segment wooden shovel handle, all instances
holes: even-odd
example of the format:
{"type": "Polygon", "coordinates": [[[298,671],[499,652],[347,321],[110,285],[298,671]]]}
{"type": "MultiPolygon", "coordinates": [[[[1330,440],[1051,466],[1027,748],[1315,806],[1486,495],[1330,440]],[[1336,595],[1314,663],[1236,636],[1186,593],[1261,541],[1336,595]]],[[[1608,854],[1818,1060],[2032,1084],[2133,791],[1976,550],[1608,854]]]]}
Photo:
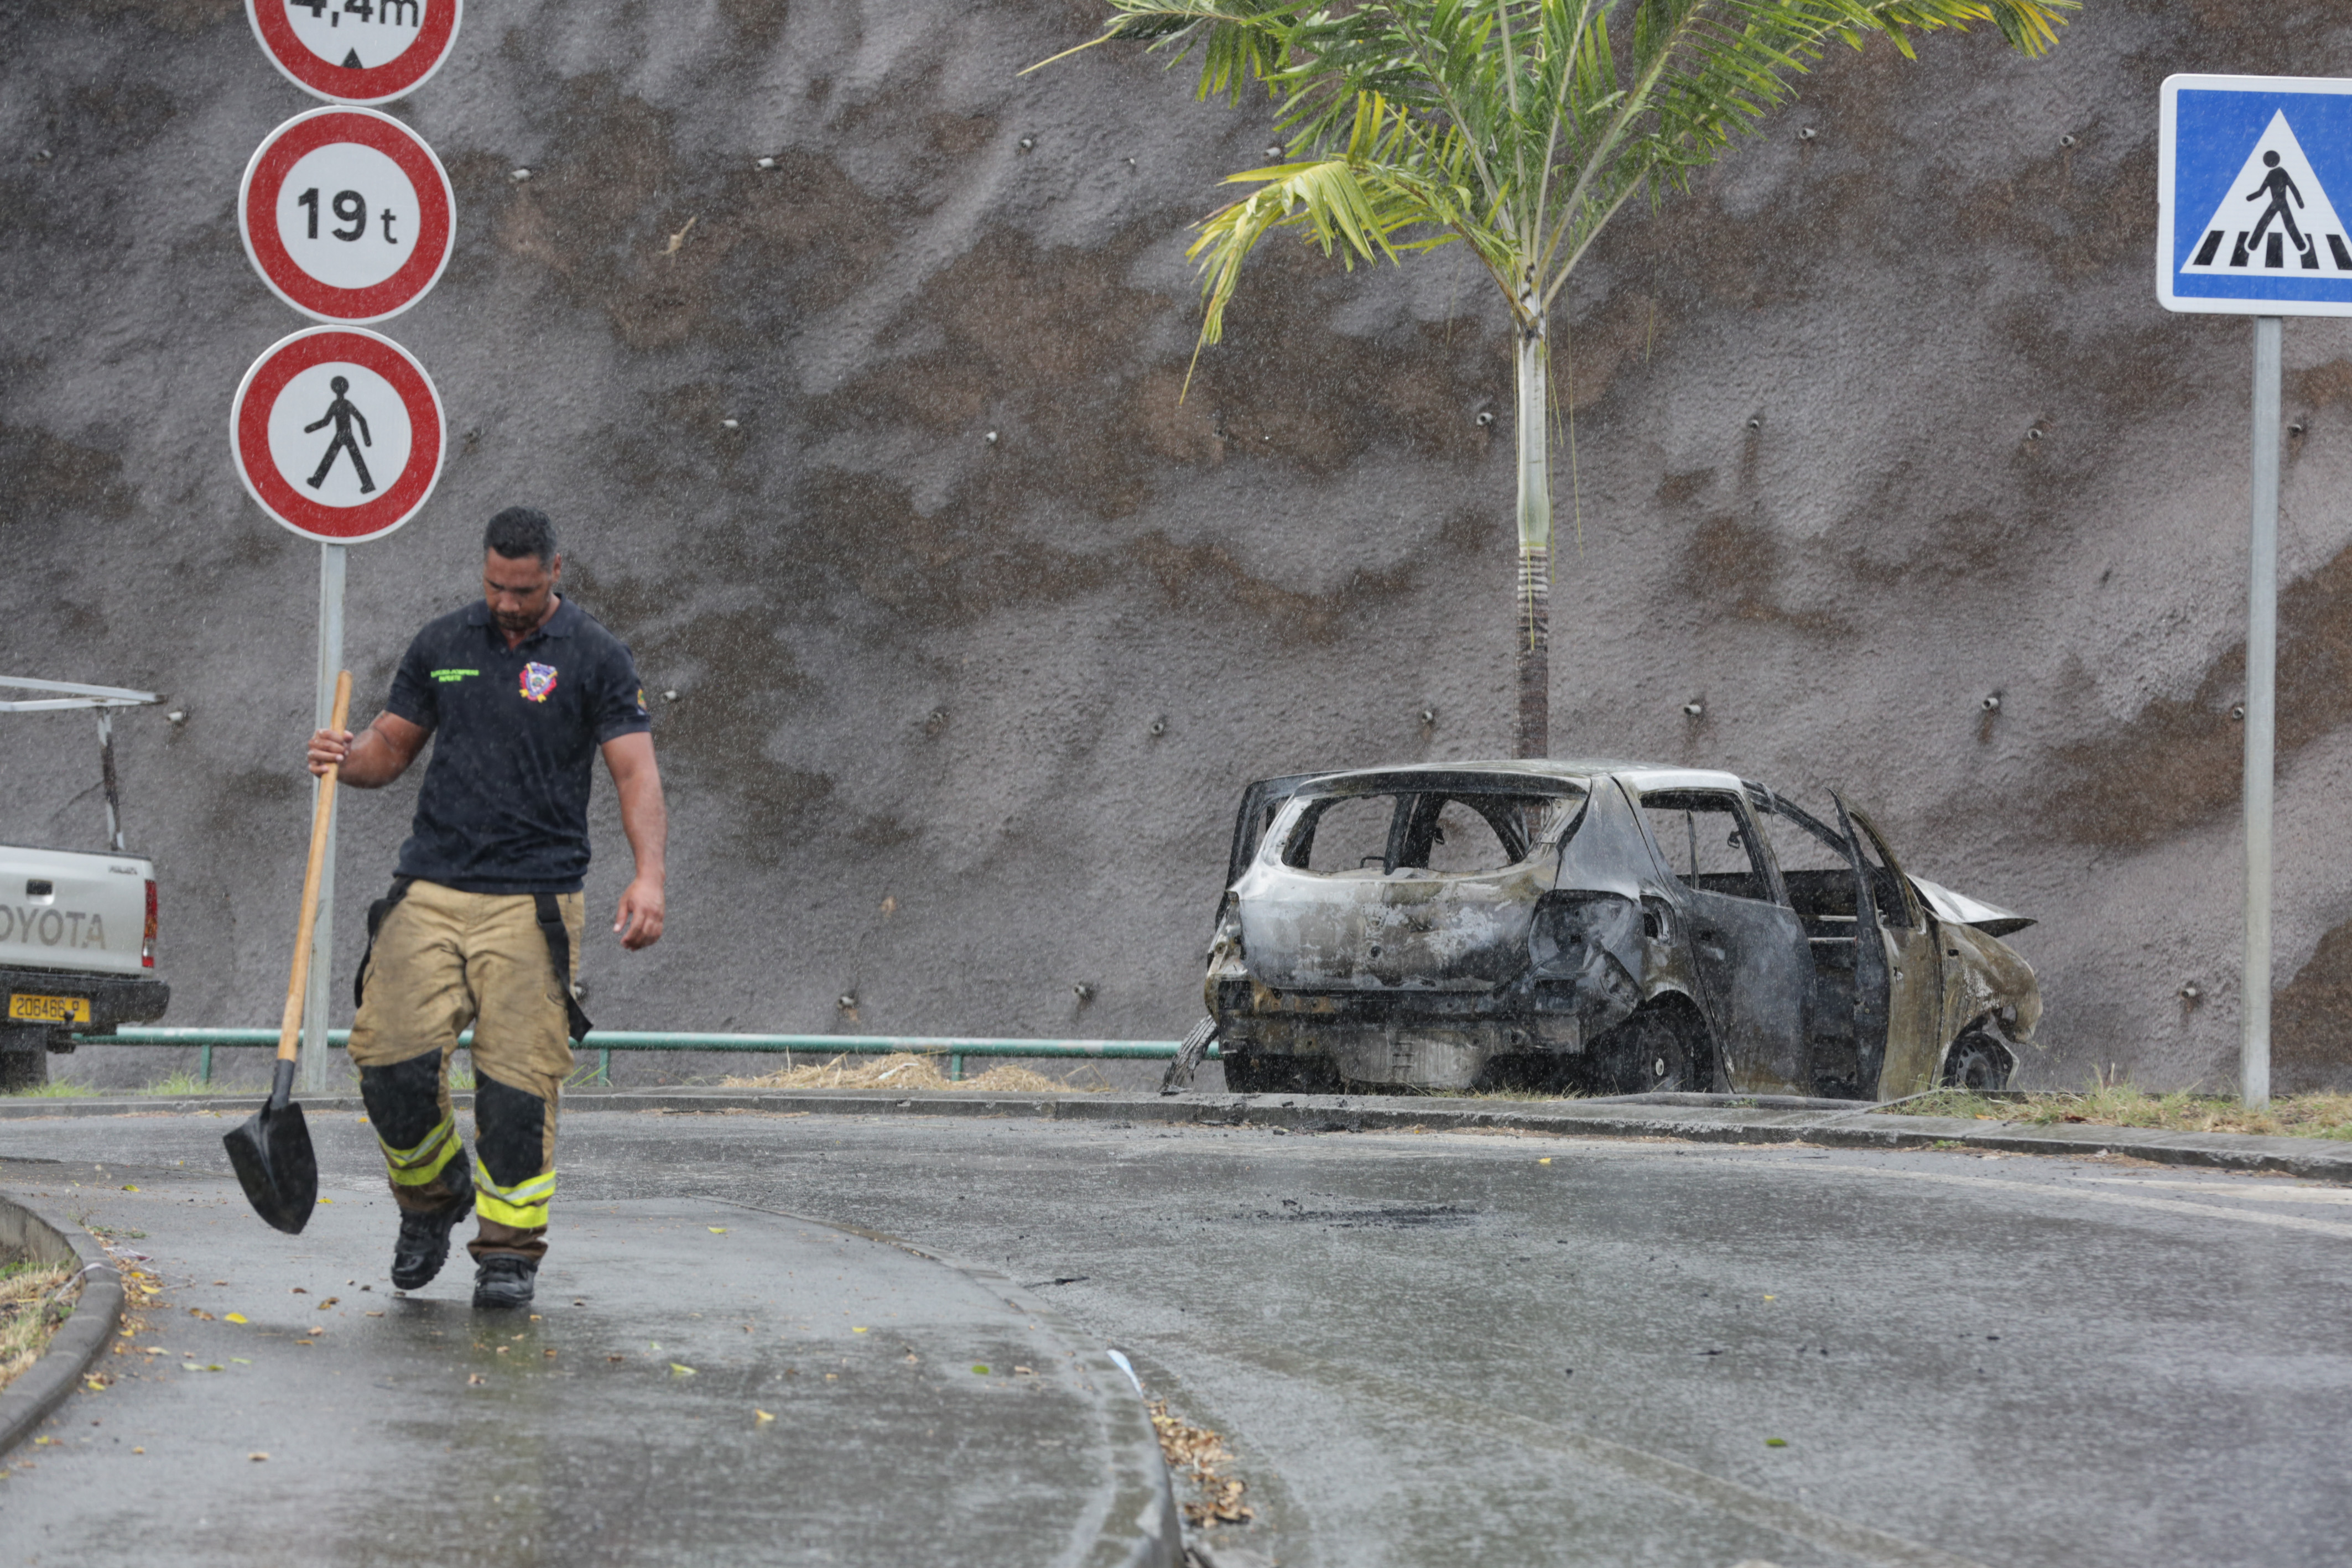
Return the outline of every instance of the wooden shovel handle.
{"type": "MultiPolygon", "coordinates": [[[[313,947],[317,910],[340,766],[331,766],[321,778],[315,798],[313,822],[300,905],[296,946],[282,1020],[276,1060],[289,1061],[296,1060],[313,947]]],[[[352,684],[349,670],[339,673],[328,727],[338,732],[345,727],[352,684]]]]}

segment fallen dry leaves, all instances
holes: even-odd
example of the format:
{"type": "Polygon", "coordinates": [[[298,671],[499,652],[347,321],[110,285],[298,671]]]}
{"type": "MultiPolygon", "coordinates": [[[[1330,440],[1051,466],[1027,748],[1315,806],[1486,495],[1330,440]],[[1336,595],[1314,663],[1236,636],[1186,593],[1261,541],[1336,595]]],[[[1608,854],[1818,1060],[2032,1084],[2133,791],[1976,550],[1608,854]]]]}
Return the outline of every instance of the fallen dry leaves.
{"type": "Polygon", "coordinates": [[[1246,1523],[1255,1516],[1244,1500],[1246,1483],[1223,1474],[1219,1467],[1231,1459],[1217,1432],[1191,1424],[1169,1413],[1165,1400],[1157,1400],[1149,1406],[1150,1416],[1165,1461],[1172,1471],[1187,1477],[1200,1489],[1200,1499],[1181,1505],[1185,1520],[1196,1527],[1212,1523],[1246,1523]]]}

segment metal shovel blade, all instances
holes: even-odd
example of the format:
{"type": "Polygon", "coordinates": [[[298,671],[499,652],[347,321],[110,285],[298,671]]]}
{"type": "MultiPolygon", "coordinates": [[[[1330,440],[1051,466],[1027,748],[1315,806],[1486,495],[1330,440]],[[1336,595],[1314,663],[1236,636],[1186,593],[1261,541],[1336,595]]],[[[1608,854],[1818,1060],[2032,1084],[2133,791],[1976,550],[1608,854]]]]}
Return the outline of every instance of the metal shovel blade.
{"type": "Polygon", "coordinates": [[[281,1060],[270,1098],[257,1113],[224,1137],[225,1147],[245,1193],[257,1213],[270,1226],[288,1234],[300,1234],[317,1204],[318,1170],[314,1150],[301,1106],[289,1102],[294,1063],[281,1060]]]}

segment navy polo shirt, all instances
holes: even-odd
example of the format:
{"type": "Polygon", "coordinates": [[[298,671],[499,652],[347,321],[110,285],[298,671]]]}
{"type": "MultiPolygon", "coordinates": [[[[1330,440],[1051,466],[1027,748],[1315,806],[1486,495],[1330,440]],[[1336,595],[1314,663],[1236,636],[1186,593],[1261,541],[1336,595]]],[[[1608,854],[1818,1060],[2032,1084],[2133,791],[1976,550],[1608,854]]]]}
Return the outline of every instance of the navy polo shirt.
{"type": "Polygon", "coordinates": [[[630,651],[593,618],[566,599],[546,623],[511,650],[483,601],[429,622],[412,642],[394,678],[385,710],[433,732],[432,754],[397,873],[476,894],[567,893],[581,890],[590,860],[587,813],[593,766],[598,748],[616,737],[650,730],[648,715],[630,651]]]}

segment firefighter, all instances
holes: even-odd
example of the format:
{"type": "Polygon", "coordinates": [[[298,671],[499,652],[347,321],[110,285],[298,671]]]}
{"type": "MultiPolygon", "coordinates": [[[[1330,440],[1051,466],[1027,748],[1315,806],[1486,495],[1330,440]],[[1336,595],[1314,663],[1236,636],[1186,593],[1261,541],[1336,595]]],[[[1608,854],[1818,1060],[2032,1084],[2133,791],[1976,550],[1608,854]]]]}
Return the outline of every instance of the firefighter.
{"type": "Polygon", "coordinates": [[[531,1301],[554,1190],[558,1095],[586,1024],[573,985],[584,927],[583,878],[590,861],[587,813],[593,756],[600,750],[613,779],[635,866],[613,926],[627,950],[650,946],[663,929],[666,813],[644,697],[628,648],[559,591],[562,561],[549,518],[531,508],[509,507],[491,518],[484,537],[483,600],[425,625],[401,661],[384,709],[363,732],[319,730],[308,743],[312,773],[339,763],[343,784],[375,789],[400,777],[432,738],[433,751],[390,894],[372,908],[350,1049],[401,1215],[391,1280],[402,1291],[422,1288],[442,1269],[452,1229],[469,1209],[477,1216],[475,1308],[518,1308],[531,1301]],[[469,1162],[454,1121],[446,1065],[467,1026],[473,1027],[476,1145],[469,1162]]]}

